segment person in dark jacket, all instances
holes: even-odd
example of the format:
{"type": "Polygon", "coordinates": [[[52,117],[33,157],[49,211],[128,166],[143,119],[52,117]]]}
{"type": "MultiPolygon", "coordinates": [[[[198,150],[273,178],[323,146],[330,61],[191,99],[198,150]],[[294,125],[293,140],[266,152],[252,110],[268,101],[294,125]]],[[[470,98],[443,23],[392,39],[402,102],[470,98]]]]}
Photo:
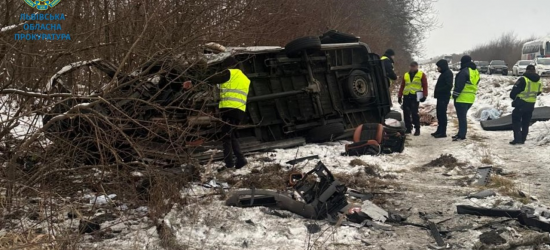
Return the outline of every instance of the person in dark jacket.
{"type": "Polygon", "coordinates": [[[428,95],[427,77],[425,73],[419,70],[417,62],[411,62],[409,72],[405,73],[400,88],[398,96],[398,103],[402,104],[406,130],[406,134],[411,134],[413,125],[414,125],[415,131],[414,136],[419,136],[420,134],[419,101],[423,103],[428,95]],[[422,92],[422,98],[418,99],[418,94],[422,92]]]}
{"type": "Polygon", "coordinates": [[[477,67],[470,56],[466,55],[461,58],[461,71],[456,75],[455,84],[453,92],[453,97],[456,111],[459,123],[459,130],[457,135],[453,137],[453,141],[461,141],[466,139],[467,129],[467,113],[475,101],[477,93],[480,76],[477,67]]]}
{"type": "Polygon", "coordinates": [[[391,86],[392,81],[396,81],[397,80],[397,76],[394,70],[394,58],[395,54],[394,50],[390,49],[388,49],[381,58],[385,72],[386,72],[386,76],[388,79],[388,86],[391,86]]]}
{"type": "Polygon", "coordinates": [[[434,96],[437,100],[437,104],[436,108],[437,112],[438,127],[435,133],[431,134],[436,138],[443,138],[448,137],[446,136],[448,119],[447,121],[447,108],[450,101],[452,88],[453,88],[453,73],[449,68],[447,60],[442,59],[436,63],[439,72],[441,73],[437,81],[434,92],[434,96]]]}
{"type": "Polygon", "coordinates": [[[540,76],[536,72],[534,65],[528,65],[523,76],[518,79],[511,91],[510,96],[513,101],[512,105],[514,109],[512,113],[512,119],[514,135],[514,139],[509,144],[515,145],[520,144],[524,144],[527,138],[528,133],[531,120],[537,98],[537,96],[541,94],[542,85],[540,76]]]}

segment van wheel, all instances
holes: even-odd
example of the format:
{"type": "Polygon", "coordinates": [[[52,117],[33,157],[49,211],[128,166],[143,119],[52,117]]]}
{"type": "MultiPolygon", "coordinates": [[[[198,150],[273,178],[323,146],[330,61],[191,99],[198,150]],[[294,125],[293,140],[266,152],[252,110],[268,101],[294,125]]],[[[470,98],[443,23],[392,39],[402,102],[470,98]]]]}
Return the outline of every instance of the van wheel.
{"type": "Polygon", "coordinates": [[[285,47],[285,51],[287,55],[287,57],[292,58],[300,57],[304,51],[309,54],[320,50],[321,48],[321,42],[319,38],[320,37],[302,37],[304,38],[299,38],[288,43],[285,47]]]}
{"type": "Polygon", "coordinates": [[[346,83],[345,84],[344,88],[350,98],[355,102],[360,104],[364,104],[368,103],[373,95],[372,90],[373,92],[373,85],[371,76],[365,72],[361,70],[354,70],[350,74],[346,83]]]}
{"type": "Polygon", "coordinates": [[[333,123],[335,124],[330,124],[314,128],[310,130],[306,138],[308,142],[317,143],[329,141],[333,138],[334,138],[341,135],[345,132],[345,128],[343,123],[333,123]]]}

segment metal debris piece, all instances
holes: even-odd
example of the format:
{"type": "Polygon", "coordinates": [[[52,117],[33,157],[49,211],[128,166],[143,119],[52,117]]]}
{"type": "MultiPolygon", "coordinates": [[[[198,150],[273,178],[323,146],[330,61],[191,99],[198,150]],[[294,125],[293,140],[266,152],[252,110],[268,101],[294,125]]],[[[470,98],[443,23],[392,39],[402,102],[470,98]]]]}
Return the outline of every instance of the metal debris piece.
{"type": "Polygon", "coordinates": [[[512,210],[496,209],[492,209],[476,207],[464,205],[458,205],[457,208],[457,213],[460,214],[466,214],[482,216],[495,217],[499,217],[518,218],[522,212],[519,210],[512,210]]]}
{"type": "Polygon", "coordinates": [[[488,197],[494,196],[497,194],[492,190],[484,190],[479,192],[468,196],[468,198],[484,199],[488,197]]]}
{"type": "Polygon", "coordinates": [[[437,227],[434,222],[429,221],[428,224],[428,226],[430,230],[431,234],[434,238],[435,239],[437,244],[441,247],[445,246],[445,244],[442,237],[441,236],[437,227]]]}
{"type": "Polygon", "coordinates": [[[477,169],[477,173],[476,175],[477,179],[475,181],[474,185],[482,186],[486,186],[489,182],[490,181],[490,177],[492,170],[492,166],[488,166],[486,167],[482,167],[477,169]]]}
{"type": "Polygon", "coordinates": [[[319,159],[319,156],[317,155],[312,155],[314,156],[310,156],[296,159],[292,160],[291,160],[285,163],[292,165],[295,165],[301,162],[308,160],[319,159]]]}
{"type": "Polygon", "coordinates": [[[376,205],[370,201],[366,200],[362,204],[361,208],[361,212],[362,212],[368,215],[373,221],[384,222],[388,219],[389,215],[389,213],[376,205]]]}
{"type": "Polygon", "coordinates": [[[348,189],[348,190],[347,194],[352,197],[354,197],[362,200],[363,201],[368,200],[372,200],[374,197],[374,195],[370,193],[361,193],[355,190],[348,189]]]}
{"type": "Polygon", "coordinates": [[[523,213],[519,216],[518,220],[520,223],[521,224],[529,227],[541,229],[539,230],[546,232],[550,232],[550,224],[546,222],[544,222],[538,219],[538,217],[530,216],[527,215],[523,213]]]}

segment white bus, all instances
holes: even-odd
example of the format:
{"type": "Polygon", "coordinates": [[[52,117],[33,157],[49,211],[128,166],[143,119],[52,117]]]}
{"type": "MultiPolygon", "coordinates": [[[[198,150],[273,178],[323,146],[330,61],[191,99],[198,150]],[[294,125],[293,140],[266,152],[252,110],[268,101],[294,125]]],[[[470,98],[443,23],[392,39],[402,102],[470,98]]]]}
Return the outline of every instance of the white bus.
{"type": "Polygon", "coordinates": [[[522,55],[521,59],[524,60],[535,60],[536,58],[543,57],[550,57],[550,36],[549,38],[541,39],[533,41],[528,42],[523,45],[522,51],[522,55]]]}

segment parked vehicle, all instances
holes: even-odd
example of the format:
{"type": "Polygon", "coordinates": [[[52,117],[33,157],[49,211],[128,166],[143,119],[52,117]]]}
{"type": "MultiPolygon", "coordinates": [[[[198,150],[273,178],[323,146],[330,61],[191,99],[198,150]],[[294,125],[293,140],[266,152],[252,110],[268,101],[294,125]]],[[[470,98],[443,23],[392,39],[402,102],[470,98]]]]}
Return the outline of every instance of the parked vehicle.
{"type": "Polygon", "coordinates": [[[550,74],[550,58],[537,58],[535,61],[536,72],[541,76],[549,76],[550,74]]]}
{"type": "Polygon", "coordinates": [[[451,69],[455,71],[459,71],[461,66],[460,62],[456,62],[458,63],[453,63],[451,69]]]}
{"type": "Polygon", "coordinates": [[[514,65],[512,69],[512,75],[515,76],[520,76],[524,74],[528,65],[534,65],[535,63],[534,61],[530,60],[518,60],[514,65]]]}
{"type": "Polygon", "coordinates": [[[521,59],[524,60],[535,60],[536,58],[543,57],[550,57],[550,37],[547,38],[541,39],[540,39],[528,42],[523,45],[522,50],[522,54],[521,59]]]}
{"type": "Polygon", "coordinates": [[[482,73],[488,73],[489,62],[485,61],[476,61],[475,64],[477,65],[478,69],[479,72],[482,73]]]}
{"type": "Polygon", "coordinates": [[[488,74],[500,73],[503,75],[508,75],[508,67],[506,63],[502,60],[493,60],[489,63],[488,70],[488,74]]]}
{"type": "MultiPolygon", "coordinates": [[[[86,147],[86,152],[100,150],[81,141],[93,137],[93,130],[88,130],[87,120],[73,117],[62,119],[59,115],[83,103],[95,103],[86,106],[105,117],[125,117],[133,119],[121,119],[110,122],[132,139],[132,149],[136,146],[147,149],[145,156],[177,160],[187,153],[175,151],[167,139],[177,134],[182,145],[200,148],[192,152],[219,148],[220,122],[216,119],[218,110],[219,90],[206,84],[201,84],[189,90],[183,90],[181,86],[187,78],[182,77],[188,72],[200,72],[191,79],[205,79],[217,72],[223,60],[231,55],[241,62],[240,68],[251,81],[246,113],[247,118],[238,131],[239,139],[243,141],[243,152],[300,146],[307,142],[321,142],[351,137],[355,128],[364,123],[384,123],[386,117],[401,119],[401,114],[389,112],[391,103],[388,84],[379,55],[373,53],[367,44],[359,42],[358,38],[343,33],[331,33],[322,37],[304,37],[291,42],[284,47],[251,47],[229,48],[224,52],[204,54],[206,66],[200,70],[191,70],[176,58],[156,58],[134,73],[128,74],[114,74],[116,68],[111,63],[94,61],[91,65],[82,63],[83,67],[95,66],[109,76],[118,75],[119,92],[102,94],[102,99],[109,101],[96,103],[85,99],[72,100],[55,106],[44,118],[44,125],[55,117],[47,130],[53,142],[56,138],[65,138],[76,147],[86,147]],[[175,133],[174,128],[191,128],[183,134],[175,133]],[[172,124],[166,124],[158,119],[168,119],[172,124]]],[[[116,150],[127,149],[128,156],[133,154],[128,145],[112,145],[116,150]]]]}

